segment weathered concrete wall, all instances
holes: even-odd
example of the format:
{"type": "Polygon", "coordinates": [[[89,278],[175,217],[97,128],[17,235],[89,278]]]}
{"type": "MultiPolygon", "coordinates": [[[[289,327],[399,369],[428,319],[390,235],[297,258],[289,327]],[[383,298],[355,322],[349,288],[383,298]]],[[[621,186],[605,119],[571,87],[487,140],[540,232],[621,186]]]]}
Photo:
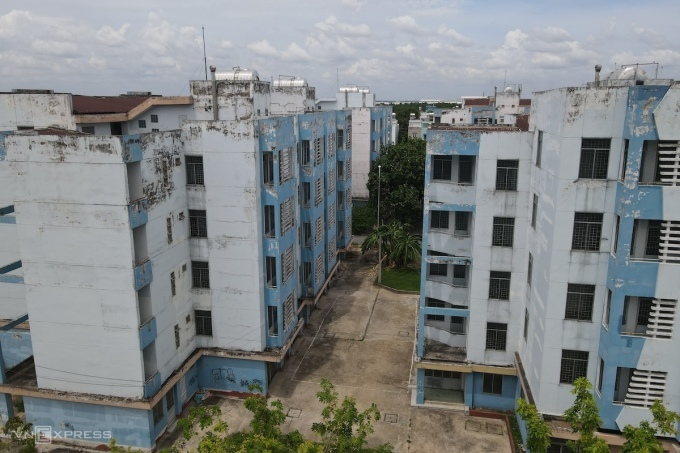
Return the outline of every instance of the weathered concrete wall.
{"type": "Polygon", "coordinates": [[[309,112],[314,110],[314,88],[310,87],[272,87],[271,92],[271,107],[270,114],[274,115],[278,115],[309,112]]]}
{"type": "Polygon", "coordinates": [[[371,159],[371,142],[370,119],[371,109],[368,108],[352,109],[352,197],[360,199],[367,199],[369,195],[367,185],[371,159]]]}
{"type": "Polygon", "coordinates": [[[213,337],[197,337],[197,345],[203,346],[262,351],[265,346],[265,332],[261,322],[265,318],[263,294],[264,282],[262,274],[264,263],[261,238],[263,227],[259,204],[261,173],[257,150],[257,132],[252,121],[241,121],[197,122],[185,123],[182,132],[186,155],[202,155],[205,174],[205,187],[193,189],[206,195],[189,195],[189,207],[194,208],[191,201],[204,197],[208,218],[208,238],[191,244],[191,259],[210,262],[210,289],[193,289],[194,308],[212,310],[213,326],[213,337]]]}
{"type": "Polygon", "coordinates": [[[21,363],[32,355],[31,335],[30,331],[17,329],[13,329],[8,331],[0,331],[0,346],[2,349],[2,357],[6,371],[21,363]]]}
{"type": "Polygon", "coordinates": [[[0,97],[0,131],[16,130],[20,128],[33,128],[38,129],[50,127],[72,130],[77,129],[72,112],[71,94],[28,94],[2,93],[0,97]]]}
{"type": "Polygon", "coordinates": [[[199,384],[201,388],[213,390],[232,392],[249,393],[248,386],[252,384],[258,384],[262,387],[264,395],[268,392],[266,367],[266,363],[255,361],[223,358],[217,357],[203,356],[198,365],[199,384]]]}
{"type": "Polygon", "coordinates": [[[20,243],[37,376],[40,387],[70,391],[110,394],[120,396],[141,396],[143,377],[139,339],[137,301],[132,269],[134,258],[128,210],[128,187],[120,140],[116,138],[96,137],[13,136],[8,144],[8,159],[15,178],[17,221],[20,231],[20,243]]]}

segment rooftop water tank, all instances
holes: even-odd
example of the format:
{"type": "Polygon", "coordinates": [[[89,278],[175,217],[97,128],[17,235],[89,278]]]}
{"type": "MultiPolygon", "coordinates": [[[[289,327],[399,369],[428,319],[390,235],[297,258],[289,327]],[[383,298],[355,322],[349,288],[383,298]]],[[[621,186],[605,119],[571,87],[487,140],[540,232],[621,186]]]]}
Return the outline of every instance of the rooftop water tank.
{"type": "Polygon", "coordinates": [[[274,80],[273,87],[308,87],[308,83],[305,78],[293,77],[294,78],[289,78],[274,80]]]}
{"type": "Polygon", "coordinates": [[[239,81],[260,81],[257,71],[238,67],[236,67],[231,70],[216,72],[215,77],[216,80],[239,81]]]}

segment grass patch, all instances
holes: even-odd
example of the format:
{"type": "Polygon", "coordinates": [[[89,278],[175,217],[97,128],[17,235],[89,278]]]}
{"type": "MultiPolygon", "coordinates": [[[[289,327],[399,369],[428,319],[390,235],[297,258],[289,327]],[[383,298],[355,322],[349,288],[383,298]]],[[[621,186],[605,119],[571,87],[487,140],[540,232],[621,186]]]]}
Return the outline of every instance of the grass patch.
{"type": "Polygon", "coordinates": [[[402,268],[382,268],[382,284],[389,287],[399,290],[408,291],[413,291],[418,292],[420,289],[420,269],[402,268]]]}

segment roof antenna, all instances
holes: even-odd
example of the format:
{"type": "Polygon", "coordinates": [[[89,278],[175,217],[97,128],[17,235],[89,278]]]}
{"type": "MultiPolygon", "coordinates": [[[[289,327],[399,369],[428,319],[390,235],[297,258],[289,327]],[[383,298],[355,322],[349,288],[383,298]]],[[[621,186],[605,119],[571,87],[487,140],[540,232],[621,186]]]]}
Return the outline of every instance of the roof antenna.
{"type": "Polygon", "coordinates": [[[205,39],[204,26],[202,26],[203,47],[204,59],[205,79],[206,81],[208,80],[207,69],[207,59],[206,54],[205,39]]]}
{"type": "Polygon", "coordinates": [[[339,91],[339,68],[336,68],[336,91],[340,92],[339,91]]]}
{"type": "Polygon", "coordinates": [[[507,70],[505,70],[504,76],[503,89],[507,86],[506,82],[507,76],[507,70]]]}

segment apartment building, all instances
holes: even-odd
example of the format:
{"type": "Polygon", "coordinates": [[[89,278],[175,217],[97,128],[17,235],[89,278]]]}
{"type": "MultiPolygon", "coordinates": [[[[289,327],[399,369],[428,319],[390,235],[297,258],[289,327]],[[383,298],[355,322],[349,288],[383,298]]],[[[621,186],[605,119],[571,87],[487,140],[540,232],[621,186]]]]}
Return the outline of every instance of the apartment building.
{"type": "MultiPolygon", "coordinates": [[[[198,389],[243,394],[250,384],[259,384],[265,393],[273,374],[286,363],[287,355],[311,309],[338,266],[338,256],[351,240],[351,110],[271,115],[271,83],[260,81],[256,71],[237,68],[223,72],[212,71],[213,81],[191,81],[191,97],[166,100],[145,96],[102,98],[57,95],[62,107],[45,124],[3,126],[2,183],[12,190],[2,217],[17,239],[3,257],[17,268],[4,271],[0,285],[13,285],[24,299],[26,311],[2,312],[0,370],[0,412],[4,420],[13,413],[12,398],[22,398],[27,419],[37,426],[50,426],[55,431],[108,432],[119,444],[150,448],[198,389]]],[[[54,93],[34,93],[35,102],[51,105],[54,93]]],[[[307,97],[301,97],[289,107],[297,113],[307,97]]]]}
{"type": "Polygon", "coordinates": [[[340,88],[335,98],[318,99],[316,103],[317,109],[321,111],[351,109],[352,113],[352,120],[349,134],[352,145],[352,199],[362,202],[368,201],[369,195],[367,186],[369,173],[375,160],[379,157],[382,146],[395,143],[398,135],[398,124],[392,114],[391,106],[378,106],[375,102],[375,94],[367,87],[349,86],[340,88]]]}
{"type": "Polygon", "coordinates": [[[559,417],[573,403],[572,384],[578,377],[586,376],[594,385],[604,429],[617,431],[651,417],[649,407],[658,398],[671,410],[680,411],[678,362],[672,359],[678,338],[674,333],[678,292],[675,282],[680,276],[680,206],[677,202],[680,128],[676,111],[680,96],[678,85],[671,80],[649,79],[640,68],[628,67],[583,87],[556,89],[534,94],[529,132],[513,126],[462,127],[450,126],[433,127],[428,133],[421,296],[416,356],[417,386],[414,395],[416,404],[441,401],[472,408],[513,409],[516,397],[525,397],[545,415],[559,417]]]}

